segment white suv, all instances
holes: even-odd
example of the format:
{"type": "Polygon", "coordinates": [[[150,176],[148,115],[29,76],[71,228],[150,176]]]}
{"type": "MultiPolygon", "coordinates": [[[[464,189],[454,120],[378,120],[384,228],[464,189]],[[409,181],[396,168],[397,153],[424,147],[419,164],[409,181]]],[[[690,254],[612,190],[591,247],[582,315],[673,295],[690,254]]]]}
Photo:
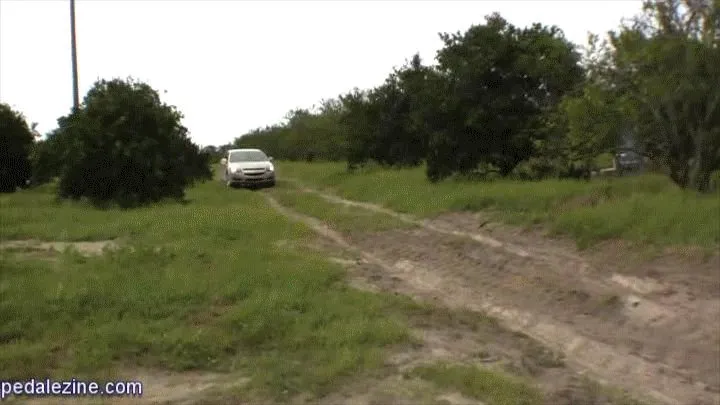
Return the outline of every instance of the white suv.
{"type": "Polygon", "coordinates": [[[229,188],[236,185],[245,186],[260,186],[273,187],[275,184],[275,169],[272,162],[273,158],[268,156],[262,151],[258,149],[232,149],[227,152],[227,156],[220,161],[224,168],[224,180],[229,188]]]}

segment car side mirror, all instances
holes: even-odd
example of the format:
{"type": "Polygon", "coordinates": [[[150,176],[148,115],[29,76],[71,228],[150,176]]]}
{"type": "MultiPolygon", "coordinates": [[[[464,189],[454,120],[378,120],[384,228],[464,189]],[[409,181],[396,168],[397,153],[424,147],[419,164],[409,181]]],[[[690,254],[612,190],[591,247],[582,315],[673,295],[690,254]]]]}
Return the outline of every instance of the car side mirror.
{"type": "Polygon", "coordinates": [[[269,158],[268,156],[268,159],[271,163],[274,159],[274,158],[270,156],[269,158]]]}
{"type": "Polygon", "coordinates": [[[224,166],[227,164],[227,160],[226,158],[223,158],[220,160],[220,164],[224,166]]]}

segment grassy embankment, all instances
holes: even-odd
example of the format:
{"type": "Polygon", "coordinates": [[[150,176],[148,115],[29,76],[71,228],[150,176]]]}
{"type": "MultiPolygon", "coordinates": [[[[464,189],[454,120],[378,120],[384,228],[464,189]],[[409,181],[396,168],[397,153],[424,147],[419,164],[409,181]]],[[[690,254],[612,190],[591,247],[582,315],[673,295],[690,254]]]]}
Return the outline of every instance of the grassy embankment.
{"type": "Polygon", "coordinates": [[[541,225],[552,232],[573,237],[581,248],[603,240],[617,238],[657,246],[690,245],[716,252],[720,241],[720,191],[703,195],[679,189],[665,177],[651,174],[618,178],[598,178],[591,181],[551,180],[536,182],[505,181],[479,182],[451,180],[432,185],[426,180],[423,168],[403,169],[368,169],[351,174],[346,172],[344,163],[316,163],[278,162],[278,178],[291,177],[313,187],[326,188],[346,198],[377,203],[398,211],[423,216],[431,216],[448,211],[485,211],[504,222],[517,225],[541,225]]]}

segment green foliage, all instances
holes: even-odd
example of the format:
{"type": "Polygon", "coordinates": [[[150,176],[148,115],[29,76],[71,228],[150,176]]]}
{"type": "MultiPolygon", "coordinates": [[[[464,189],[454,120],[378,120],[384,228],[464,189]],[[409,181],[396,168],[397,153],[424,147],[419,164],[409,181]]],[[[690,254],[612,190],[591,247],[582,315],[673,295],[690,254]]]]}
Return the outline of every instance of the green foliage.
{"type": "Polygon", "coordinates": [[[352,169],[358,165],[364,165],[370,160],[385,166],[407,167],[419,165],[425,158],[427,151],[427,144],[433,123],[429,107],[433,101],[433,95],[428,89],[434,71],[423,65],[419,54],[415,54],[411,60],[400,69],[396,69],[386,80],[384,84],[367,92],[354,91],[340,98],[346,107],[343,118],[349,135],[348,167],[352,169]]]}
{"type": "Polygon", "coordinates": [[[613,84],[613,103],[625,102],[634,108],[634,126],[648,156],[666,169],[672,180],[680,186],[703,191],[708,190],[711,172],[720,168],[720,89],[717,85],[720,81],[720,2],[684,2],[674,0],[662,2],[646,2],[643,14],[637,17],[632,25],[628,25],[610,36],[610,43],[605,50],[607,68],[601,77],[604,82],[613,84]]]}
{"type": "Polygon", "coordinates": [[[536,142],[546,137],[547,133],[543,125],[543,115],[551,113],[562,96],[573,89],[581,82],[583,71],[578,65],[579,56],[557,27],[547,27],[537,24],[525,29],[516,28],[496,14],[486,17],[486,24],[473,26],[465,34],[441,35],[446,46],[438,52],[439,71],[446,78],[444,88],[446,96],[441,109],[445,116],[443,131],[435,133],[431,139],[431,151],[428,157],[428,178],[438,180],[457,172],[465,173],[475,170],[479,164],[492,165],[503,176],[509,175],[517,165],[533,155],[536,142]]]}
{"type": "Polygon", "coordinates": [[[629,126],[628,111],[623,111],[618,100],[614,100],[607,91],[589,82],[583,89],[580,95],[573,97],[568,97],[563,100],[561,107],[568,120],[568,128],[567,137],[573,160],[588,162],[603,153],[614,151],[617,141],[621,135],[621,131],[629,126]]]}
{"type": "Polygon", "coordinates": [[[27,123],[24,116],[20,112],[14,111],[8,104],[0,103],[0,192],[14,192],[17,187],[24,186],[31,176],[31,164],[30,157],[33,147],[35,135],[27,123]]]}
{"type": "Polygon", "coordinates": [[[529,180],[549,178],[591,178],[592,172],[612,162],[619,147],[630,147],[650,161],[647,168],[668,174],[677,185],[702,191],[711,189],[710,174],[720,166],[720,54],[720,0],[702,2],[671,0],[646,2],[643,13],[604,40],[591,35],[583,58],[557,27],[536,23],[525,28],[515,27],[497,14],[489,15],[483,25],[473,25],[465,33],[441,34],[444,45],[437,53],[436,66],[424,66],[418,54],[399,69],[394,69],[382,85],[366,90],[355,89],[332,101],[333,108],[312,112],[305,110],[292,111],[286,122],[244,135],[235,143],[239,146],[261,148],[283,160],[346,160],[350,170],[371,163],[386,166],[415,166],[426,162],[426,177],[434,182],[460,173],[465,178],[514,177],[529,180]]]}
{"type": "Polygon", "coordinates": [[[220,161],[225,155],[227,151],[232,148],[232,145],[226,144],[227,145],[215,146],[211,145],[203,147],[200,152],[208,155],[211,162],[216,163],[220,161]]]}
{"type": "Polygon", "coordinates": [[[557,28],[537,25],[524,29],[515,28],[496,14],[487,18],[487,24],[472,27],[463,35],[441,34],[446,46],[438,52],[439,67],[425,66],[417,53],[400,68],[393,71],[381,86],[367,90],[356,89],[340,96],[335,108],[314,114],[301,110],[291,112],[288,122],[244,135],[235,144],[239,146],[261,148],[281,159],[294,160],[326,160],[347,159],[349,169],[372,161],[384,166],[416,166],[427,160],[428,177],[437,180],[458,173],[469,173],[484,165],[506,176],[521,162],[533,156],[536,144],[549,136],[549,131],[543,127],[544,116],[552,113],[563,94],[575,88],[582,79],[583,70],[578,66],[579,57],[557,28]],[[329,145],[335,145],[337,153],[328,153],[329,145]]]}
{"type": "Polygon", "coordinates": [[[58,168],[56,162],[61,162],[58,192],[61,197],[76,199],[86,197],[96,204],[116,203],[123,207],[137,206],[169,197],[179,199],[184,196],[184,189],[195,181],[211,178],[208,153],[199,153],[198,147],[187,137],[187,129],[181,125],[182,115],[176,109],[161,102],[158,93],[146,84],[130,79],[126,81],[116,79],[111,81],[99,80],[88,93],[81,108],[67,116],[60,118],[58,131],[47,143],[59,147],[52,160],[42,164],[51,172],[58,168]]]}
{"type": "Polygon", "coordinates": [[[32,155],[32,173],[31,184],[36,186],[47,183],[55,178],[60,176],[65,156],[64,153],[69,150],[70,146],[68,133],[56,130],[49,133],[45,140],[41,140],[36,142],[32,155]]]}
{"type": "Polygon", "coordinates": [[[236,139],[233,147],[242,148],[259,148],[275,158],[290,160],[300,160],[311,161],[316,160],[335,161],[344,159],[346,155],[346,138],[340,127],[341,106],[337,100],[325,100],[317,111],[312,112],[307,110],[300,109],[289,112],[287,116],[287,123],[283,125],[276,125],[262,129],[257,129],[236,139]]]}

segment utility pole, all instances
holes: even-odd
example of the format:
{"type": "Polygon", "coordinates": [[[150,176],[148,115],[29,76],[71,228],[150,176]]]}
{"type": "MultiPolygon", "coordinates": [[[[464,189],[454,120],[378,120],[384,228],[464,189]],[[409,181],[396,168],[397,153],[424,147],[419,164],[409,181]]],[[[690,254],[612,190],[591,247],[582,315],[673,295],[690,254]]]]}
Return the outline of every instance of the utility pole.
{"type": "Polygon", "coordinates": [[[77,58],[76,39],[75,16],[75,0],[70,0],[70,14],[71,36],[71,46],[72,66],[73,88],[73,111],[76,111],[79,107],[79,98],[78,77],[77,58]]]}

